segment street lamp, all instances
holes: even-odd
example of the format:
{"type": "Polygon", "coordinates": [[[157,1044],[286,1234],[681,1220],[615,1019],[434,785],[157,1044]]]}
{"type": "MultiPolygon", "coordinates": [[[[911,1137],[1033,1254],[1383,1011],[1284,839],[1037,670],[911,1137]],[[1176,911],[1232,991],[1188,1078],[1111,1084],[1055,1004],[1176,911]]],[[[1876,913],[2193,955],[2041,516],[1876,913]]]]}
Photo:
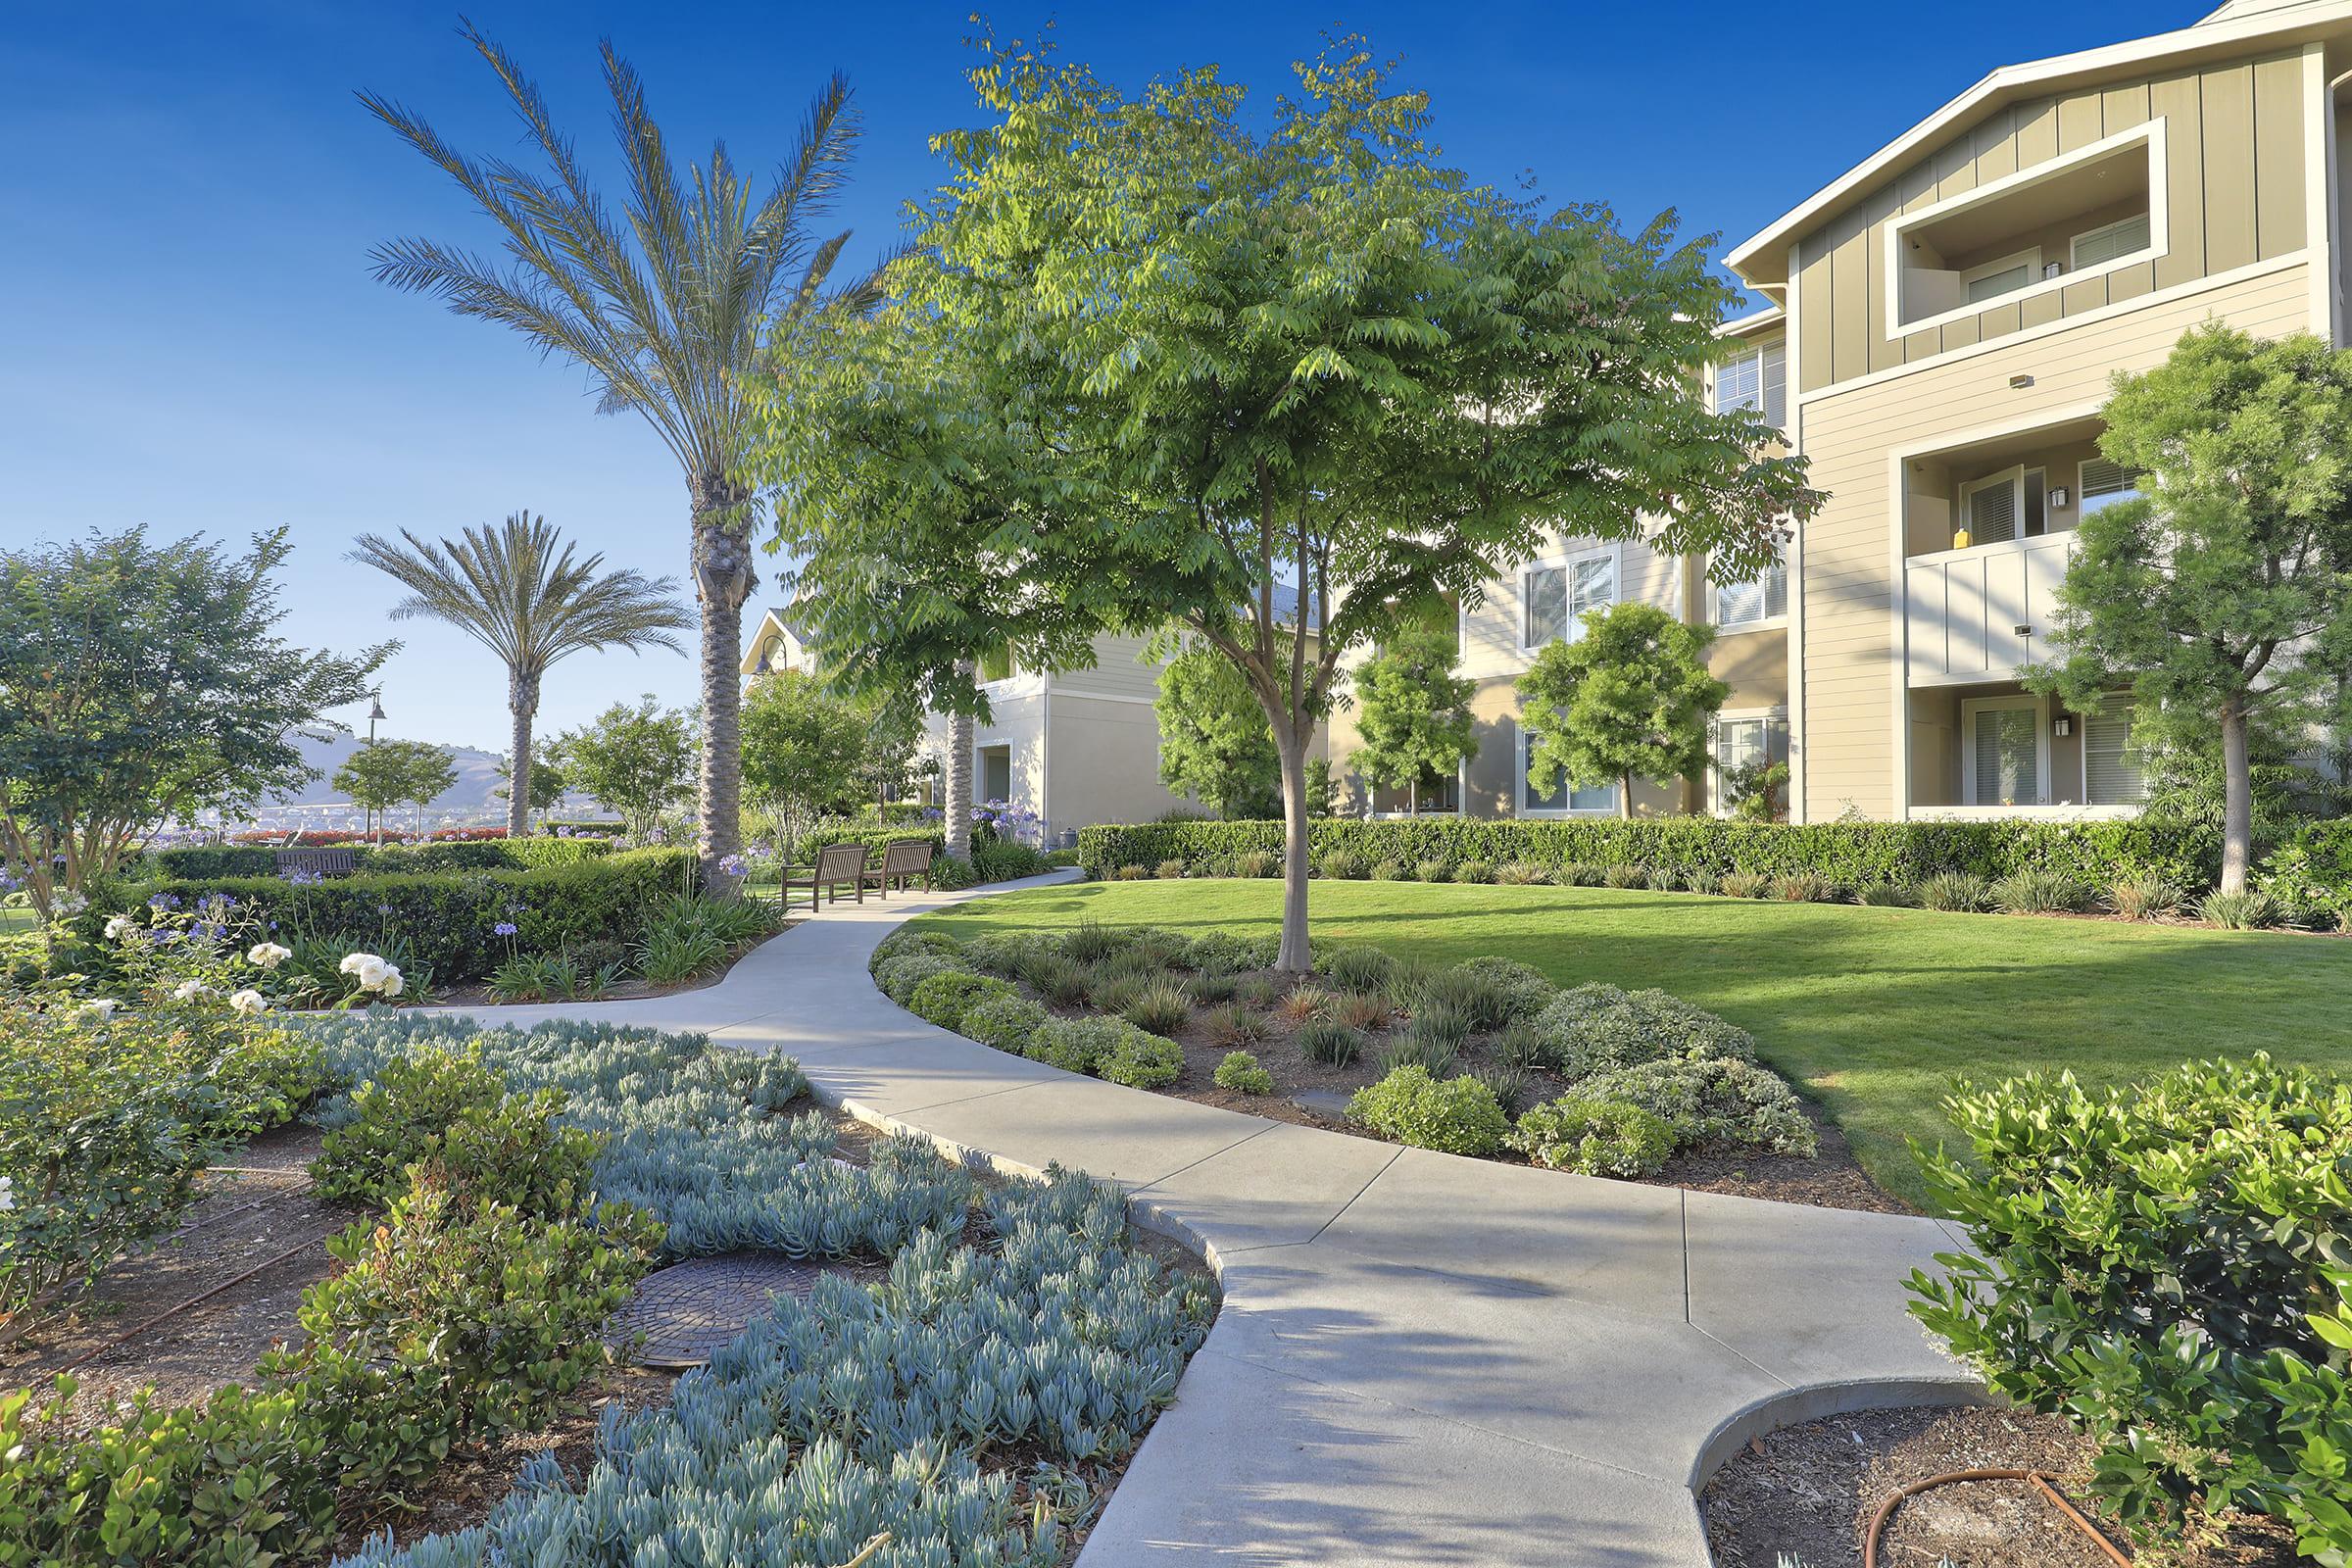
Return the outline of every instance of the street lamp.
{"type": "MultiPolygon", "coordinates": [[[[371,750],[376,743],[375,725],[388,717],[381,706],[379,686],[371,695],[371,710],[368,716],[369,728],[367,746],[371,750]]],[[[368,809],[368,818],[371,825],[375,823],[373,812],[374,808],[370,806],[368,809]]],[[[374,830],[374,842],[380,845],[380,827],[374,830]]]]}

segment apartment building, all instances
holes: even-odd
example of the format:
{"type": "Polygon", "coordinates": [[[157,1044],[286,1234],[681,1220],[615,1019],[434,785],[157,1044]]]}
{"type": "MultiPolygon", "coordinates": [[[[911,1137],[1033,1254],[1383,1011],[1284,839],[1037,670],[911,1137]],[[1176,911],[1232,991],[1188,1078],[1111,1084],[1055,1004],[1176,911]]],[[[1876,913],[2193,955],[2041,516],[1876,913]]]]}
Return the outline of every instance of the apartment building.
{"type": "Polygon", "coordinates": [[[2239,0],[2180,30],[1997,70],[1733,250],[1726,265],[1769,301],[1786,377],[1787,432],[1830,499],[1793,542],[1788,598],[1793,814],[1800,819],[2128,814],[2143,794],[2125,702],[2075,714],[2024,690],[2017,669],[2053,652],[2049,614],[2082,517],[2134,494],[2134,475],[2100,458],[2095,445],[2111,376],[2159,364],[2186,329],[2217,318],[2265,336],[2306,328],[2342,342],[2344,263],[2339,241],[2352,7],[2341,0],[2239,0]]]}

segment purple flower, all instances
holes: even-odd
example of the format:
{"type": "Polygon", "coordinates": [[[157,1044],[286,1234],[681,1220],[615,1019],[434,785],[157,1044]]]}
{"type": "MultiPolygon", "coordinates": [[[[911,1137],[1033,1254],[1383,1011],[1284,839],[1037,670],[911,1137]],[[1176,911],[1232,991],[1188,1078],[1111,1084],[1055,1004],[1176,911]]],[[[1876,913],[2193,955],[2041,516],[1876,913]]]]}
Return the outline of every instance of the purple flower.
{"type": "Polygon", "coordinates": [[[151,908],[159,910],[175,909],[181,906],[181,900],[175,895],[167,892],[154,895],[148,902],[151,908]]]}
{"type": "Polygon", "coordinates": [[[721,872],[731,877],[743,877],[747,871],[747,866],[744,857],[739,854],[730,854],[721,858],[718,863],[721,872]]]}
{"type": "Polygon", "coordinates": [[[493,927],[494,935],[505,937],[514,936],[517,932],[518,928],[514,921],[499,921],[493,927]]]}
{"type": "Polygon", "coordinates": [[[316,871],[300,867],[292,867],[282,873],[282,879],[293,886],[307,886],[316,885],[323,880],[322,874],[316,871]]]}

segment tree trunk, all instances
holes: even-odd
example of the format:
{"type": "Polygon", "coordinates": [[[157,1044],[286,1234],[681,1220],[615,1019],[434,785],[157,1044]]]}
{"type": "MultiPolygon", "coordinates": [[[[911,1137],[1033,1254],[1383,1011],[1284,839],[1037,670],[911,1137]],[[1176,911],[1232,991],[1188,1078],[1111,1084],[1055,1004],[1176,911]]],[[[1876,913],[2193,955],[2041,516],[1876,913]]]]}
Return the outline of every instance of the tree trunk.
{"type": "Polygon", "coordinates": [[[529,799],[531,779],[531,739],[536,708],[539,700],[538,678],[510,674],[511,742],[508,823],[509,839],[524,838],[529,832],[529,799]]]}
{"type": "MultiPolygon", "coordinates": [[[[974,723],[968,712],[951,715],[944,817],[947,854],[967,860],[970,855],[974,786],[973,771],[974,723]]],[[[968,661],[957,665],[956,672],[959,683],[968,682],[975,669],[968,661]]]]}
{"type": "Polygon", "coordinates": [[[2220,716],[2224,770],[2224,836],[2220,890],[2226,893],[2241,892],[2247,887],[2252,832],[2252,800],[2248,743],[2248,721],[2240,699],[2233,697],[2224,703],[2220,716]]]}
{"type": "Polygon", "coordinates": [[[1278,724],[1273,731],[1281,769],[1285,816],[1284,888],[1283,919],[1276,967],[1285,972],[1305,973],[1312,968],[1307,901],[1310,860],[1304,755],[1305,741],[1294,724],[1278,724]]]}
{"type": "Polygon", "coordinates": [[[1631,804],[1631,788],[1633,780],[1630,772],[1620,775],[1620,819],[1630,821],[1632,816],[1631,804]]]}
{"type": "Polygon", "coordinates": [[[747,489],[721,476],[705,475],[689,484],[693,496],[692,564],[701,614],[700,670],[702,743],[698,785],[698,847],[705,888],[714,892],[734,886],[734,880],[719,869],[719,862],[741,849],[740,650],[742,610],[757,580],[751,564],[747,489]]]}

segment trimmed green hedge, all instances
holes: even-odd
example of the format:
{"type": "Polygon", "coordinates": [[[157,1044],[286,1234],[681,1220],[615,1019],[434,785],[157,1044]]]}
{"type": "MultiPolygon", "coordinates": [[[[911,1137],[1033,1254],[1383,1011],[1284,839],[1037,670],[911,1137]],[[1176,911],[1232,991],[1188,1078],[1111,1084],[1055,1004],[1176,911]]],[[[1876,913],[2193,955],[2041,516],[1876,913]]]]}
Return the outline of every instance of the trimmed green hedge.
{"type": "MultiPolygon", "coordinates": [[[[1430,818],[1398,820],[1323,819],[1310,823],[1310,849],[1318,860],[1329,852],[1346,851],[1369,864],[1391,859],[1408,866],[1424,860],[1642,865],[1684,872],[1817,873],[1851,887],[1870,882],[1915,882],[1935,873],[1958,870],[1996,879],[2026,868],[2048,868],[2096,887],[2128,874],[2168,876],[2191,888],[2211,886],[2219,871],[2219,833],[2201,824],[2141,820],[2058,823],[2021,821],[1781,824],[1680,816],[1642,820],[1591,819],[1544,820],[1430,818]]],[[[1278,820],[1093,826],[1079,830],[1080,860],[1090,877],[1114,876],[1120,867],[1182,860],[1198,875],[1242,853],[1283,850],[1284,828],[1278,820]]]]}
{"type": "MultiPolygon", "coordinates": [[[[359,872],[395,874],[472,869],[495,870],[576,864],[612,853],[612,843],[601,839],[537,837],[515,840],[453,841],[417,845],[351,846],[359,872]]],[[[153,852],[133,869],[132,875],[156,874],[168,878],[266,877],[277,875],[276,850],[266,846],[202,846],[153,852]]]]}
{"type": "Polygon", "coordinates": [[[796,839],[796,856],[802,864],[812,863],[813,855],[822,848],[845,843],[864,844],[878,850],[891,843],[909,840],[928,841],[934,848],[935,854],[945,854],[945,831],[936,825],[886,825],[844,823],[829,823],[811,828],[796,839]]]}
{"type": "Polygon", "coordinates": [[[551,952],[587,942],[635,942],[659,901],[695,885],[697,857],[687,849],[649,849],[601,855],[572,864],[520,869],[349,876],[298,887],[274,876],[169,878],[128,883],[107,902],[96,902],[77,917],[77,935],[96,948],[110,915],[166,894],[189,907],[210,895],[226,894],[248,914],[279,924],[278,939],[341,937],[368,946],[395,936],[441,985],[485,979],[513,951],[551,952]],[[519,928],[512,939],[494,933],[501,921],[519,928]]]}

